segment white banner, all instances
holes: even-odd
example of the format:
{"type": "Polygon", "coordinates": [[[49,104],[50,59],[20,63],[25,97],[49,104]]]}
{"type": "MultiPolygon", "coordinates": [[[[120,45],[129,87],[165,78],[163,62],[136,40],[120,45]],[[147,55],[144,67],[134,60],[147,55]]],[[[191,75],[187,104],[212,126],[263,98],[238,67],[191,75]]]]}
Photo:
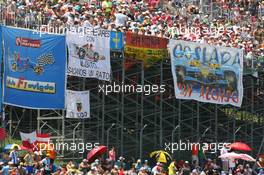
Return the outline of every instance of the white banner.
{"type": "Polygon", "coordinates": [[[75,91],[67,90],[67,109],[66,118],[90,118],[90,100],[89,91],[75,91]]]}
{"type": "Polygon", "coordinates": [[[68,47],[69,54],[69,58],[67,74],[69,75],[81,77],[98,78],[96,79],[110,81],[111,66],[110,65],[110,31],[104,29],[86,28],[87,27],[79,29],[78,31],[67,31],[66,40],[68,47]]]}
{"type": "Polygon", "coordinates": [[[230,104],[239,107],[241,106],[243,97],[243,85],[242,81],[243,75],[243,51],[239,49],[233,48],[214,46],[206,44],[174,40],[170,40],[169,46],[171,58],[171,68],[174,80],[175,97],[179,99],[191,99],[203,102],[222,104],[230,104]]]}

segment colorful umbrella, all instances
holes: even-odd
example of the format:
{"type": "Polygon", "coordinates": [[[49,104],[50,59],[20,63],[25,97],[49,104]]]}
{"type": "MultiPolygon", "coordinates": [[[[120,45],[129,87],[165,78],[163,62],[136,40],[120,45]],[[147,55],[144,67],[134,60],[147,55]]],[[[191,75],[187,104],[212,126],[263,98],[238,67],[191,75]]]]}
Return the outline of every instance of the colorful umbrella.
{"type": "Polygon", "coordinates": [[[240,159],[247,161],[254,162],[257,160],[255,159],[249,155],[245,154],[241,154],[241,158],[240,159]]]}
{"type": "Polygon", "coordinates": [[[234,159],[239,159],[247,161],[251,161],[252,162],[256,161],[254,158],[249,155],[245,154],[240,154],[232,152],[231,153],[221,154],[223,155],[219,156],[219,158],[234,159]]]}
{"type": "Polygon", "coordinates": [[[252,151],[252,149],[246,144],[242,142],[235,142],[227,146],[234,150],[245,151],[252,151]]]}
{"type": "Polygon", "coordinates": [[[232,152],[230,153],[226,153],[219,156],[219,158],[228,159],[240,159],[241,155],[240,157],[240,154],[232,152]]]}
{"type": "Polygon", "coordinates": [[[21,147],[17,144],[9,144],[4,147],[4,151],[6,151],[13,150],[15,146],[17,146],[19,151],[20,149],[21,151],[21,147]]]}
{"type": "Polygon", "coordinates": [[[166,163],[168,163],[166,162],[170,159],[172,159],[170,155],[168,155],[170,154],[162,150],[157,150],[159,151],[153,151],[150,155],[150,157],[154,157],[155,156],[157,162],[166,163]]]}
{"type": "Polygon", "coordinates": [[[0,128],[0,141],[6,140],[5,139],[7,135],[5,128],[0,128]]]}
{"type": "Polygon", "coordinates": [[[98,146],[94,148],[88,153],[87,158],[87,159],[89,163],[93,162],[96,158],[103,154],[107,152],[107,147],[102,145],[103,146],[98,146]]]}

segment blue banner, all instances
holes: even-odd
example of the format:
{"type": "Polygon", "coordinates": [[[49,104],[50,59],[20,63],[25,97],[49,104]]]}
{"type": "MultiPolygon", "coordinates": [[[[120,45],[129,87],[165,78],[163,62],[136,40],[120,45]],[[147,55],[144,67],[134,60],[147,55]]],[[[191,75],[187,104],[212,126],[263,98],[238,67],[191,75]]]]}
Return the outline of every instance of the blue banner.
{"type": "Polygon", "coordinates": [[[112,31],[110,35],[110,49],[113,50],[122,50],[124,48],[124,44],[123,33],[121,32],[114,32],[112,31]]]}
{"type": "Polygon", "coordinates": [[[2,64],[2,25],[0,25],[0,74],[1,72],[0,79],[0,113],[4,112],[1,110],[3,110],[2,105],[2,74],[3,76],[2,71],[3,71],[2,68],[3,67],[2,64]]]}
{"type": "Polygon", "coordinates": [[[21,107],[39,109],[65,109],[65,95],[66,79],[65,75],[66,61],[66,53],[65,36],[45,34],[40,35],[30,30],[20,29],[8,27],[3,27],[4,53],[4,62],[5,66],[4,75],[4,104],[7,104],[21,107]]]}

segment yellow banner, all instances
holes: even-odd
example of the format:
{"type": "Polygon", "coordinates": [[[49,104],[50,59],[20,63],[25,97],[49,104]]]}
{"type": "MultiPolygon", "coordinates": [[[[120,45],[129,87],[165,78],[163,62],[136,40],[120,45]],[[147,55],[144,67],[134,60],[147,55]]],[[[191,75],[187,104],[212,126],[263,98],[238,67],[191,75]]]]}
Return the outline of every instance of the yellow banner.
{"type": "Polygon", "coordinates": [[[149,64],[160,61],[166,58],[168,58],[168,53],[167,49],[158,49],[142,48],[130,46],[125,46],[125,57],[132,58],[143,61],[144,63],[149,64]]]}

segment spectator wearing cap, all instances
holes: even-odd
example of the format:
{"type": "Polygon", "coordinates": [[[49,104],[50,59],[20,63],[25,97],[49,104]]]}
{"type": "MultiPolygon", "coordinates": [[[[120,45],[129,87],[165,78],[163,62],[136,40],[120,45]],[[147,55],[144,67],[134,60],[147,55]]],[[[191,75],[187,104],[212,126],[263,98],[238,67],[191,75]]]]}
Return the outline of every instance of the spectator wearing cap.
{"type": "Polygon", "coordinates": [[[114,165],[114,166],[111,171],[111,175],[119,175],[119,169],[117,165],[114,165]]]}
{"type": "Polygon", "coordinates": [[[182,175],[190,175],[191,171],[190,166],[188,161],[185,161],[181,170],[182,175]]]}
{"type": "Polygon", "coordinates": [[[140,172],[139,171],[142,166],[141,159],[138,159],[135,165],[136,172],[140,172]]]}
{"type": "Polygon", "coordinates": [[[124,163],[125,158],[121,156],[120,156],[116,163],[116,164],[120,169],[121,167],[124,168],[126,167],[125,161],[124,163]]]}
{"type": "Polygon", "coordinates": [[[155,175],[162,175],[162,165],[159,161],[156,165],[156,167],[155,165],[152,169],[152,174],[155,175]]]}
{"type": "Polygon", "coordinates": [[[80,163],[79,168],[80,171],[84,173],[82,174],[84,174],[88,173],[91,167],[90,166],[88,163],[88,160],[86,159],[82,159],[84,160],[80,163]]]}
{"type": "Polygon", "coordinates": [[[46,156],[41,162],[44,168],[44,173],[42,174],[47,175],[51,174],[52,168],[52,166],[51,161],[49,156],[51,155],[47,154],[46,155],[46,156]]]}
{"type": "Polygon", "coordinates": [[[145,169],[147,173],[151,173],[151,168],[148,163],[148,160],[145,160],[143,166],[145,169]]]}
{"type": "Polygon", "coordinates": [[[92,167],[88,173],[87,175],[96,175],[97,173],[96,168],[94,167],[92,167]]]}
{"type": "Polygon", "coordinates": [[[9,157],[14,166],[16,166],[16,168],[19,164],[18,151],[17,153],[18,149],[18,146],[14,146],[14,148],[10,153],[9,157]]]}
{"type": "Polygon", "coordinates": [[[148,173],[146,169],[147,168],[141,167],[139,172],[138,175],[148,175],[148,173]]]}

